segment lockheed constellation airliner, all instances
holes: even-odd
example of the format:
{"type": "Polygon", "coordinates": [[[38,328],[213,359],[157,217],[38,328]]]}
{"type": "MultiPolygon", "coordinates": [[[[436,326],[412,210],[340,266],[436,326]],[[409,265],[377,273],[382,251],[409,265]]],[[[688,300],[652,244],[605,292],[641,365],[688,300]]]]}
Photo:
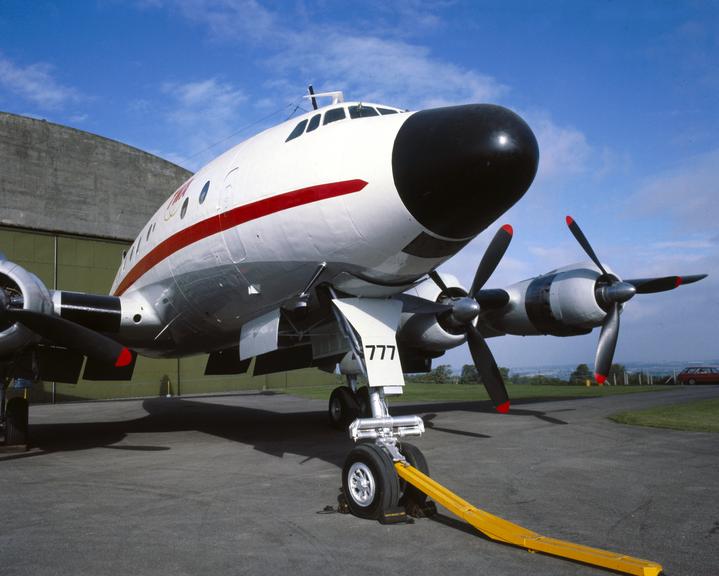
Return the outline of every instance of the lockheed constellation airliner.
{"type": "MultiPolygon", "coordinates": [[[[12,376],[75,383],[82,370],[84,379],[131,379],[137,353],[152,357],[176,357],[208,353],[206,374],[241,374],[253,364],[254,375],[314,366],[347,375],[347,384],[332,391],[328,408],[331,421],[362,442],[351,451],[343,469],[343,487],[350,510],[359,517],[377,518],[397,505],[402,495],[392,461],[406,460],[420,468],[426,467],[422,453],[401,439],[423,433],[423,421],[417,416],[391,417],[385,398],[403,393],[403,373],[429,371],[432,359],[466,342],[488,394],[500,413],[509,410],[508,393],[485,339],[506,334],[572,336],[601,327],[595,365],[596,380],[602,382],[608,375],[617,340],[621,307],[636,294],[668,290],[704,278],[697,276],[622,280],[599,260],[576,222],[567,216],[567,225],[590,259],[497,290],[484,287],[513,238],[510,225],[499,226],[468,289],[436,269],[492,224],[527,192],[537,172],[539,152],[535,135],[521,116],[503,107],[486,104],[459,105],[411,112],[390,106],[344,100],[340,92],[312,96],[313,110],[249,138],[209,163],[178,188],[147,222],[123,258],[109,296],[49,290],[35,275],[0,256],[0,369],[5,387],[12,376]],[[315,98],[330,96],[331,104],[318,109],[315,98]],[[358,386],[358,375],[365,375],[369,386],[358,386]]],[[[6,438],[23,442],[27,434],[27,402],[14,397],[5,408],[6,438]]]]}

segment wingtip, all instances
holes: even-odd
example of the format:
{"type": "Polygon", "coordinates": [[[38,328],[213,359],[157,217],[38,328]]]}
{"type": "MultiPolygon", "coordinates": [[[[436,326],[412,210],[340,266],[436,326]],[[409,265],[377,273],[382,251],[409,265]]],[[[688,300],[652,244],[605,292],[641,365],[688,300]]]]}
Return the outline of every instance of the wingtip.
{"type": "Polygon", "coordinates": [[[508,412],[510,408],[510,401],[508,400],[501,404],[497,406],[496,405],[496,410],[500,413],[504,413],[502,414],[508,413],[508,412]]]}
{"type": "Polygon", "coordinates": [[[511,225],[507,224],[505,224],[500,228],[509,234],[511,237],[513,234],[513,229],[511,225]]]}
{"type": "Polygon", "coordinates": [[[128,348],[124,347],[118,356],[117,361],[116,359],[115,367],[124,367],[129,365],[132,361],[132,354],[128,348]]]}
{"type": "Polygon", "coordinates": [[[597,373],[594,374],[596,382],[599,384],[604,384],[607,378],[605,377],[607,376],[597,373]]]}

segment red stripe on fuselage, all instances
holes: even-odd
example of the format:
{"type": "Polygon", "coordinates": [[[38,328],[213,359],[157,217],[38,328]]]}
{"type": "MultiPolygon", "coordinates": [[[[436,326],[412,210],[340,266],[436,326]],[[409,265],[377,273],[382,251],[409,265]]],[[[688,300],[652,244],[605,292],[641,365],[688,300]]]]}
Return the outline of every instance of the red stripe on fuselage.
{"type": "Polygon", "coordinates": [[[361,190],[367,185],[366,181],[356,179],[313,186],[277,195],[244,205],[195,223],[177,232],[163,241],[137,262],[120,283],[114,293],[115,296],[120,296],[144,274],[160,262],[181,249],[210,236],[246,222],[288,209],[322,200],[357,192],[361,190]]]}

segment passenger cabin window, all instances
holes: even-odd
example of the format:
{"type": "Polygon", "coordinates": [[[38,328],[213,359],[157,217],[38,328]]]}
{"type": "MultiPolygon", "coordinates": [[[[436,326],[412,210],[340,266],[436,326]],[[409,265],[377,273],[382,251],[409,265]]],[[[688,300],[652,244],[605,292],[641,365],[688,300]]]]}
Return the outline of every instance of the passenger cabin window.
{"type": "Polygon", "coordinates": [[[378,116],[378,113],[373,107],[365,106],[361,105],[350,106],[348,108],[350,116],[352,119],[365,117],[378,116]]]}
{"type": "Polygon", "coordinates": [[[319,126],[321,117],[321,114],[317,114],[310,119],[306,132],[310,132],[314,130],[319,126]]]}
{"type": "Polygon", "coordinates": [[[309,120],[306,119],[297,124],[297,125],[287,138],[286,141],[287,142],[298,137],[303,134],[305,128],[309,120]]]}
{"type": "Polygon", "coordinates": [[[330,110],[326,112],[324,118],[323,125],[326,125],[332,122],[338,121],[346,118],[346,116],[344,108],[336,108],[330,110]]]}
{"type": "Polygon", "coordinates": [[[180,219],[184,219],[185,216],[187,211],[189,200],[189,198],[185,198],[181,208],[180,219]]]}
{"type": "Polygon", "coordinates": [[[378,107],[377,109],[380,114],[383,115],[394,114],[398,113],[398,111],[393,109],[383,108],[378,107]]]}
{"type": "Polygon", "coordinates": [[[206,197],[209,190],[210,185],[210,181],[207,181],[203,187],[200,193],[199,198],[199,203],[202,204],[204,203],[206,197]]]}
{"type": "Polygon", "coordinates": [[[149,238],[152,231],[152,225],[148,226],[146,237],[146,241],[149,241],[149,238]]]}

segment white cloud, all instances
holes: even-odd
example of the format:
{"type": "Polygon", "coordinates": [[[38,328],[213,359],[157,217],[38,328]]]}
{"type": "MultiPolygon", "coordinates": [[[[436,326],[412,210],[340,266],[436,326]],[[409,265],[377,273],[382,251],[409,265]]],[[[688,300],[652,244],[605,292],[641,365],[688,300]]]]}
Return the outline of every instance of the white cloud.
{"type": "Polygon", "coordinates": [[[315,79],[318,86],[329,89],[343,89],[348,98],[392,103],[410,107],[427,107],[469,102],[496,101],[508,89],[492,77],[452,64],[432,56],[428,48],[402,41],[386,39],[370,36],[350,35],[329,29],[294,37],[289,48],[270,59],[279,74],[293,72],[297,76],[315,79]],[[319,51],[312,41],[312,37],[323,37],[323,46],[319,51]]]}
{"type": "Polygon", "coordinates": [[[8,91],[18,95],[46,110],[52,110],[61,108],[67,104],[77,102],[83,99],[79,91],[71,87],[60,84],[52,75],[52,67],[45,63],[36,63],[23,67],[16,64],[9,59],[0,55],[0,86],[8,91]]]}
{"type": "Polygon", "coordinates": [[[635,216],[652,216],[661,215],[672,220],[677,229],[690,232],[697,231],[711,232],[716,230],[717,224],[716,218],[719,213],[719,148],[685,161],[677,167],[651,177],[638,192],[630,197],[627,204],[627,212],[635,216]]]}
{"type": "MultiPolygon", "coordinates": [[[[573,127],[565,127],[557,125],[546,112],[529,111],[525,116],[537,138],[540,151],[540,159],[537,177],[538,181],[555,179],[560,177],[578,175],[586,172],[592,155],[592,148],[589,144],[585,135],[579,130],[573,127]]],[[[609,151],[605,151],[605,158],[609,151]]]]}
{"type": "Polygon", "coordinates": [[[240,124],[242,106],[247,99],[245,93],[230,83],[222,82],[214,77],[200,81],[184,83],[168,83],[163,86],[163,91],[170,96],[171,104],[166,114],[166,119],[174,131],[181,134],[182,150],[166,152],[164,156],[182,164],[197,167],[196,155],[206,160],[216,155],[216,151],[202,156],[206,149],[232,136],[232,128],[240,124]],[[192,155],[189,159],[186,154],[192,155]]]}
{"type": "Polygon", "coordinates": [[[186,18],[207,27],[210,33],[209,37],[220,40],[229,40],[242,41],[246,40],[257,41],[265,39],[276,34],[277,28],[274,15],[257,1],[253,0],[175,0],[171,1],[155,0],[144,0],[139,4],[143,8],[160,8],[165,7],[178,10],[186,18]]]}
{"type": "Polygon", "coordinates": [[[710,239],[693,239],[691,240],[682,240],[658,242],[654,243],[652,247],[662,250],[668,249],[691,250],[699,250],[716,248],[717,244],[716,240],[710,239]]]}

